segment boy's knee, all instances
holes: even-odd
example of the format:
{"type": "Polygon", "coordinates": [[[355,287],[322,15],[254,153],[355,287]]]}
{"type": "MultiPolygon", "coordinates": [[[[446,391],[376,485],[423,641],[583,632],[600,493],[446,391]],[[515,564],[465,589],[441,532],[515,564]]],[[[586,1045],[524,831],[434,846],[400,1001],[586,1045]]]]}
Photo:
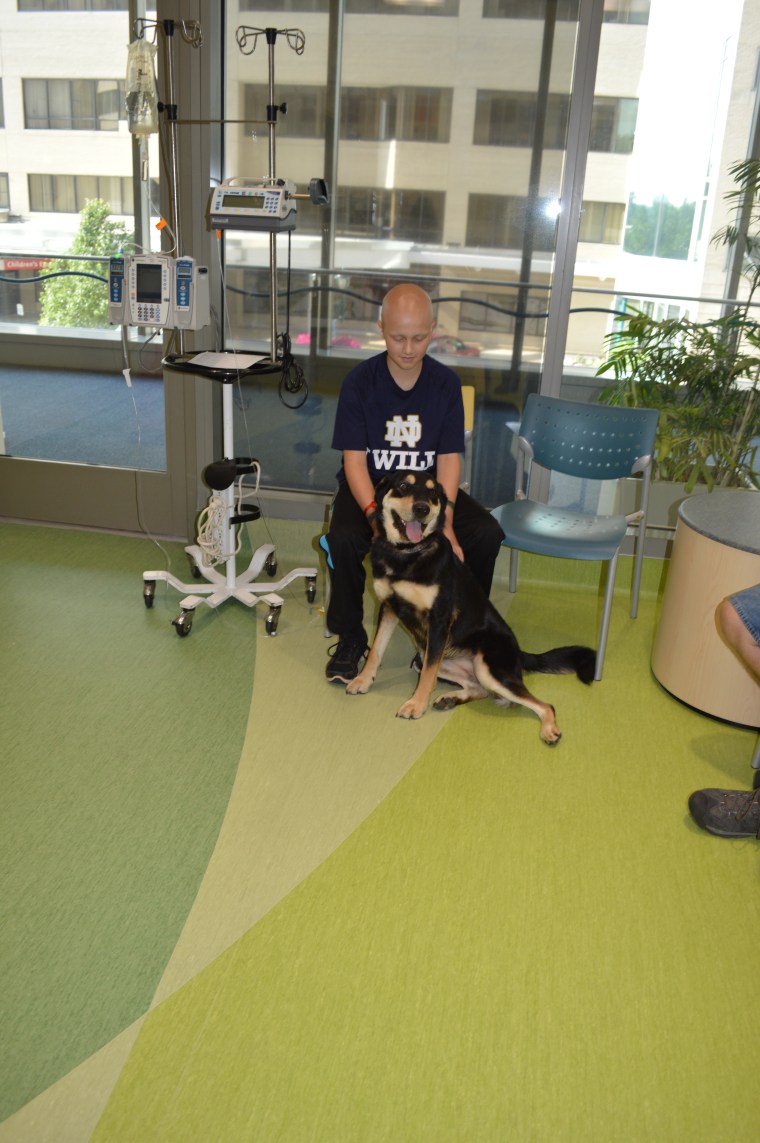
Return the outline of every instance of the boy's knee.
{"type": "Polygon", "coordinates": [[[364,537],[351,532],[338,530],[339,531],[328,531],[327,538],[331,557],[334,563],[339,561],[356,559],[361,562],[369,551],[369,544],[364,537]]]}
{"type": "Polygon", "coordinates": [[[490,513],[485,515],[482,525],[479,529],[478,545],[481,551],[486,551],[495,557],[498,553],[502,543],[505,537],[502,529],[497,520],[490,513]]]}

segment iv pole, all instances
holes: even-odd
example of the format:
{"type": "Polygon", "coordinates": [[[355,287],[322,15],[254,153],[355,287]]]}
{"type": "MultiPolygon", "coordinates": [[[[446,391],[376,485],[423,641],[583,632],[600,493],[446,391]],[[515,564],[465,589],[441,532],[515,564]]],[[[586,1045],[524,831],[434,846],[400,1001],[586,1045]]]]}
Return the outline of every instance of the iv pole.
{"type": "MultiPolygon", "coordinates": [[[[184,354],[183,331],[178,330],[180,353],[164,359],[165,368],[202,376],[222,383],[223,443],[224,459],[209,466],[204,472],[210,486],[216,488],[224,507],[223,545],[224,551],[224,575],[212,566],[199,543],[188,545],[185,550],[190,559],[192,576],[207,583],[186,584],[166,570],[151,570],[143,572],[143,600],[147,609],[153,606],[156,582],[163,581],[183,593],[180,613],[172,622],[179,637],[190,635],[195,610],[201,603],[215,609],[231,597],[251,608],[263,600],[270,607],[265,621],[267,634],[275,636],[283,601],[277,592],[299,577],[305,578],[307,602],[312,603],[316,596],[317,569],[312,567],[295,568],[274,584],[255,582],[263,568],[270,575],[276,574],[277,566],[274,545],[265,544],[256,549],[247,568],[239,575],[236,569],[236,527],[259,518],[260,509],[235,505],[235,482],[259,468],[258,462],[246,457],[235,457],[232,386],[243,376],[274,370],[277,359],[276,254],[275,236],[273,232],[270,236],[270,268],[271,358],[241,369],[237,363],[208,366],[194,363],[194,355],[184,354]]],[[[177,250],[181,250],[179,229],[178,176],[173,58],[170,49],[167,63],[168,115],[170,134],[171,197],[177,250]]],[[[269,48],[269,105],[268,109],[270,181],[274,182],[276,108],[274,104],[274,46],[278,32],[274,29],[266,29],[269,48]]],[[[173,24],[170,20],[171,28],[165,28],[168,37],[173,35],[173,24]]],[[[298,32],[300,46],[303,51],[303,34],[298,32]]]]}

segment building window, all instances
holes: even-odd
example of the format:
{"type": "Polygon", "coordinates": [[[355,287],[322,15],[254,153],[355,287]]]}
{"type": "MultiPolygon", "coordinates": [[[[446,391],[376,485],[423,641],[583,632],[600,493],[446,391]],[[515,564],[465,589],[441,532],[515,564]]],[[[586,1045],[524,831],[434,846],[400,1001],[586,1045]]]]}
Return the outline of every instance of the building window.
{"type": "Polygon", "coordinates": [[[336,232],[341,236],[355,236],[438,244],[442,243],[445,193],[436,191],[348,187],[338,189],[335,202],[336,232]]]}
{"type": "Polygon", "coordinates": [[[126,119],[125,100],[125,81],[117,80],[25,79],[23,85],[25,124],[26,129],[71,130],[118,130],[119,120],[126,119]]]}
{"type": "MultiPolygon", "coordinates": [[[[483,0],[483,18],[523,19],[544,20],[546,16],[546,0],[483,0]]],[[[650,0],[604,0],[603,22],[626,24],[647,24],[649,19],[650,0]]],[[[557,0],[557,19],[564,21],[577,21],[579,12],[579,0],[557,0]]]]}
{"type": "Polygon", "coordinates": [[[604,0],[603,21],[611,23],[648,25],[651,0],[604,0]]]}
{"type": "Polygon", "coordinates": [[[129,0],[18,0],[17,5],[18,11],[127,11],[129,6],[129,0]]]}
{"type": "MultiPolygon", "coordinates": [[[[296,85],[288,90],[287,113],[277,117],[277,132],[284,137],[310,139],[320,139],[324,137],[326,108],[326,90],[324,86],[316,85],[296,85]]],[[[269,99],[269,89],[267,84],[245,84],[244,89],[244,116],[247,122],[243,125],[243,133],[249,138],[252,124],[262,124],[266,122],[269,99]]]]}
{"type": "Polygon", "coordinates": [[[0,173],[0,210],[6,212],[10,211],[9,186],[8,173],[0,173]]]}
{"type": "Polygon", "coordinates": [[[524,197],[483,194],[469,194],[466,236],[466,245],[472,247],[496,248],[522,250],[527,227],[532,227],[532,246],[535,251],[548,252],[554,250],[556,230],[556,212],[549,209],[556,204],[554,199],[538,199],[530,210],[528,199],[524,197]]]}
{"type": "MultiPolygon", "coordinates": [[[[525,147],[532,147],[536,126],[537,100],[535,94],[485,90],[477,90],[473,143],[479,145],[525,147]]],[[[544,129],[544,146],[548,149],[562,149],[565,144],[569,103],[568,97],[563,94],[550,94],[547,101],[546,118],[544,129]]]]}
{"type": "MultiPolygon", "coordinates": [[[[532,147],[535,136],[538,104],[535,94],[497,91],[485,89],[477,92],[473,141],[476,145],[526,147],[532,147]]],[[[590,150],[611,153],[628,153],[632,151],[638,105],[638,100],[631,98],[597,97],[593,104],[590,145],[590,150]]],[[[548,95],[544,127],[543,148],[548,149],[564,149],[570,100],[566,94],[555,93],[548,95]]]]}
{"type": "Polygon", "coordinates": [[[619,245],[622,243],[625,214],[625,206],[621,203],[595,202],[587,202],[583,201],[579,232],[579,241],[619,245]]]}
{"type": "Polygon", "coordinates": [[[385,141],[390,140],[447,143],[450,138],[452,91],[446,88],[408,87],[383,88],[348,88],[344,90],[341,111],[341,139],[352,140],[385,141]]]}
{"type": "MultiPolygon", "coordinates": [[[[546,0],[483,0],[483,18],[546,20],[546,0]]],[[[565,21],[577,21],[578,17],[579,0],[557,0],[557,19],[565,21]]]]}
{"type": "Polygon", "coordinates": [[[613,325],[616,330],[624,328],[629,317],[635,314],[643,314],[657,321],[676,321],[690,317],[688,305],[680,305],[660,300],[654,300],[643,298],[639,296],[634,297],[620,296],[616,302],[616,315],[613,325]]]}
{"type": "MultiPolygon", "coordinates": [[[[469,196],[466,245],[476,247],[491,246],[510,249],[522,249],[526,227],[532,222],[534,229],[532,244],[534,250],[548,252],[554,250],[556,226],[555,200],[550,198],[539,199],[531,213],[528,209],[528,199],[523,197],[473,194],[469,196]]],[[[579,241],[612,244],[621,244],[625,215],[625,204],[598,202],[583,202],[579,236],[579,241]]]]}
{"type": "Polygon", "coordinates": [[[608,153],[631,154],[633,147],[638,107],[638,100],[634,98],[616,98],[596,97],[593,103],[589,151],[608,153]]]}
{"type": "MultiPolygon", "coordinates": [[[[277,7],[279,12],[318,13],[327,13],[329,9],[329,0],[279,0],[277,7]]],[[[272,0],[240,0],[238,9],[241,13],[246,11],[259,12],[271,12],[273,7],[272,0]]]]}
{"type": "MultiPolygon", "coordinates": [[[[457,16],[459,11],[459,0],[439,0],[431,5],[430,0],[404,0],[404,4],[393,3],[388,0],[346,0],[345,10],[347,14],[415,16],[457,16]]],[[[330,4],[328,0],[280,0],[276,6],[278,12],[311,13],[328,13],[330,4]]],[[[246,11],[271,13],[275,6],[271,0],[240,0],[239,9],[241,13],[246,11]]]]}
{"type": "MultiPolygon", "coordinates": [[[[401,141],[446,143],[450,140],[452,89],[421,87],[368,88],[348,87],[343,90],[341,108],[341,138],[346,140],[383,141],[394,139],[401,141]]],[[[291,138],[324,138],[327,93],[323,85],[302,85],[293,88],[287,101],[288,111],[277,123],[282,134],[291,138]]],[[[266,110],[269,96],[268,85],[246,85],[244,101],[246,123],[243,132],[249,135],[251,122],[266,120],[266,110]]]]}
{"type": "Polygon", "coordinates": [[[76,214],[82,210],[88,200],[101,199],[109,203],[112,214],[131,216],[134,212],[132,186],[132,180],[128,178],[84,175],[63,175],[29,174],[29,210],[39,212],[56,212],[76,214]]]}

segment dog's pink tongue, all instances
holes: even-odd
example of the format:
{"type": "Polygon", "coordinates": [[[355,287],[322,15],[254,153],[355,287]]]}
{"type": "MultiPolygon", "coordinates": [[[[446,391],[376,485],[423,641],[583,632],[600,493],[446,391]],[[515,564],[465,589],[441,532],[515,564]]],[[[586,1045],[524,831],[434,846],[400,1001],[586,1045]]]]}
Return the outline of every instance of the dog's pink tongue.
{"type": "Polygon", "coordinates": [[[409,541],[413,543],[417,543],[421,541],[422,537],[422,527],[419,521],[415,520],[407,521],[406,528],[406,534],[409,541]]]}

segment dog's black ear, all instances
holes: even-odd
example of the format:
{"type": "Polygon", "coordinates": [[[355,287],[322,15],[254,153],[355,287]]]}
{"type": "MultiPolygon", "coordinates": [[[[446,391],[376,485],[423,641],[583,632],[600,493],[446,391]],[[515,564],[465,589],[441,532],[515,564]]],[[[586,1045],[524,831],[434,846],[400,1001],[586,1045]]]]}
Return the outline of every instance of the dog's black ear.
{"type": "Polygon", "coordinates": [[[375,487],[375,500],[379,506],[382,502],[383,498],[393,484],[392,478],[388,476],[382,476],[375,487]]]}

